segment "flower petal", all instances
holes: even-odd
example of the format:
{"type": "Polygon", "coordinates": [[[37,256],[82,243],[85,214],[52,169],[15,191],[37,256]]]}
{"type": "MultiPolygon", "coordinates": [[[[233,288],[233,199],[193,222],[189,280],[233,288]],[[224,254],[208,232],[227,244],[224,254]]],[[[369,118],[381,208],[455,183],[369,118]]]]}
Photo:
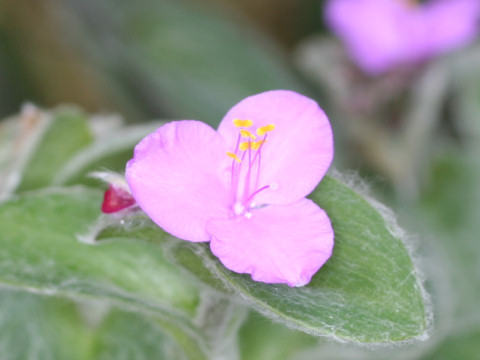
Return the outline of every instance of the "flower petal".
{"type": "Polygon", "coordinates": [[[443,1],[430,2],[424,5],[425,38],[429,40],[426,46],[427,50],[433,55],[452,50],[458,47],[466,44],[474,39],[478,33],[479,29],[480,13],[480,2],[477,0],[445,0],[443,1]]]}
{"type": "Polygon", "coordinates": [[[452,50],[473,40],[478,32],[478,26],[480,7],[478,0],[453,0],[433,1],[417,4],[411,4],[407,1],[389,0],[329,0],[324,11],[328,25],[345,44],[351,56],[364,71],[372,75],[378,75],[400,64],[421,61],[444,52],[452,50]]]}
{"type": "Polygon", "coordinates": [[[136,146],[133,159],[128,162],[126,170],[126,178],[134,198],[151,219],[166,231],[182,239],[193,241],[209,241],[209,236],[205,230],[207,219],[228,216],[230,196],[229,191],[229,181],[227,168],[230,163],[226,155],[227,147],[223,139],[209,125],[196,121],[179,121],[166,124],[145,138],[136,146]]]}
{"type": "Polygon", "coordinates": [[[398,0],[329,0],[326,4],[325,12],[326,21],[331,29],[345,44],[351,56],[360,68],[367,73],[374,75],[382,73],[403,60],[406,42],[410,39],[411,30],[406,23],[408,19],[407,5],[398,0]]]}
{"type": "Polygon", "coordinates": [[[254,132],[258,128],[271,124],[275,124],[275,129],[267,134],[267,142],[261,146],[261,169],[257,189],[270,184],[271,187],[260,192],[255,198],[255,202],[261,204],[287,204],[301,199],[311,192],[325,174],[333,159],[333,137],[331,127],[327,117],[315,101],[292,91],[276,90],[262,93],[248,97],[236,105],[226,114],[219,127],[218,131],[232,147],[236,143],[239,131],[233,124],[234,119],[247,119],[252,120],[254,124],[250,131],[254,132]]]}
{"type": "Polygon", "coordinates": [[[250,273],[253,280],[269,283],[285,283],[291,286],[302,286],[308,283],[312,277],[324,263],[328,260],[332,253],[334,233],[329,219],[325,212],[309,199],[303,199],[290,205],[271,205],[257,210],[253,210],[251,219],[243,216],[226,219],[213,219],[208,222],[207,229],[212,236],[211,243],[211,250],[227,268],[239,273],[250,273]]]}

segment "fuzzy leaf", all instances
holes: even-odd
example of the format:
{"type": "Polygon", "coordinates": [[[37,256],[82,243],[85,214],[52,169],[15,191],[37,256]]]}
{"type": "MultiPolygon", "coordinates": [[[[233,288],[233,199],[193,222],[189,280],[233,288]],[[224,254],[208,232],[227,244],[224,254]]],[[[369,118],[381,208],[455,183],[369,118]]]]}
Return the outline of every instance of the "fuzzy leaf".
{"type": "Polygon", "coordinates": [[[160,121],[125,127],[121,118],[110,116],[98,116],[90,118],[79,110],[72,107],[61,107],[48,111],[42,111],[32,106],[26,106],[19,115],[2,123],[0,127],[0,199],[6,198],[14,191],[20,192],[54,185],[77,184],[97,185],[100,183],[87,175],[91,172],[105,169],[122,173],[128,160],[132,157],[134,146],[145,136],[164,124],[160,121]]]}
{"type": "Polygon", "coordinates": [[[39,360],[82,360],[88,358],[90,343],[89,329],[79,316],[73,303],[55,298],[49,298],[24,292],[1,289],[0,294],[0,346],[3,358],[10,360],[22,360],[26,359],[39,360]]]}
{"type": "Polygon", "coordinates": [[[0,257],[0,283],[13,288],[29,290],[41,293],[80,299],[107,299],[112,303],[135,311],[153,313],[164,330],[177,340],[182,342],[182,347],[192,354],[191,358],[206,359],[202,336],[189,319],[196,316],[201,304],[199,289],[175,266],[166,260],[161,248],[146,243],[123,241],[104,243],[98,246],[91,246],[77,241],[75,234],[84,234],[99,215],[100,193],[82,188],[49,189],[20,196],[3,203],[0,209],[0,242],[2,250],[0,257]]]}
{"type": "MultiPolygon", "coordinates": [[[[231,292],[244,298],[251,306],[264,314],[289,326],[317,336],[321,335],[361,342],[391,342],[423,337],[429,325],[423,290],[408,252],[403,241],[389,230],[390,226],[376,209],[361,196],[339,181],[327,176],[310,197],[330,215],[336,236],[333,256],[315,276],[309,286],[294,288],[282,285],[270,285],[252,281],[250,277],[229,271],[211,254],[207,244],[195,244],[182,241],[176,242],[176,246],[169,246],[168,250],[177,261],[207,284],[223,291],[231,292]]],[[[110,237],[123,238],[152,239],[155,227],[151,224],[142,229],[129,232],[119,228],[105,231],[100,237],[106,239],[110,237]]]]}
{"type": "Polygon", "coordinates": [[[30,158],[23,174],[22,180],[17,190],[24,191],[39,188],[50,185],[56,173],[63,165],[67,163],[72,155],[92,141],[93,137],[85,114],[76,109],[68,108],[60,108],[53,112],[43,114],[47,118],[48,124],[36,146],[35,150],[30,158]]]}
{"type": "Polygon", "coordinates": [[[23,173],[27,170],[27,165],[34,154],[51,121],[48,117],[33,106],[29,105],[25,105],[19,115],[0,122],[0,200],[7,198],[11,194],[15,191],[22,179],[23,173]]]}
{"type": "MultiPolygon", "coordinates": [[[[0,281],[18,287],[31,287],[54,293],[106,297],[122,303],[133,303],[139,310],[154,309],[171,321],[171,308],[184,321],[195,314],[199,300],[198,289],[173,265],[165,258],[166,253],[206,283],[219,290],[239,294],[252,306],[261,312],[290,326],[312,334],[363,342],[383,342],[404,340],[422,336],[429,327],[421,287],[411,260],[402,240],[388,230],[389,226],[376,209],[363,198],[337,180],[326,178],[311,196],[330,216],[336,234],[334,255],[306,287],[297,288],[253,282],[249,276],[237,274],[228,270],[211,254],[207,244],[193,244],[168,238],[163,231],[144,222],[140,227],[106,229],[98,238],[124,238],[115,242],[101,242],[100,246],[90,247],[75,241],[74,234],[87,231],[88,225],[93,223],[99,214],[98,208],[101,201],[99,194],[81,189],[54,190],[14,199],[0,207],[0,221],[2,249],[0,256],[0,281]],[[144,238],[161,246],[130,240],[144,238]]],[[[86,157],[86,166],[97,156],[86,157]]],[[[85,169],[80,160],[78,169],[85,169]]]]}
{"type": "Polygon", "coordinates": [[[94,231],[93,225],[101,223],[106,217],[100,216],[101,193],[80,187],[66,188],[53,188],[23,194],[2,203],[0,207],[0,245],[2,249],[0,256],[0,285],[51,295],[62,296],[79,300],[89,299],[103,300],[132,312],[154,316],[150,319],[180,345],[188,359],[208,359],[214,356],[235,355],[237,349],[235,341],[236,331],[244,316],[244,308],[232,303],[217,293],[204,290],[192,281],[191,277],[167,259],[165,250],[172,241],[164,232],[156,230],[150,237],[155,241],[164,244],[164,248],[152,243],[120,239],[98,243],[94,246],[78,241],[75,235],[82,235],[82,240],[90,239],[94,231]],[[215,303],[215,312],[211,307],[215,303]]]}
{"type": "Polygon", "coordinates": [[[113,243],[103,243],[99,246],[89,246],[77,240],[75,236],[88,232],[88,228],[100,214],[101,194],[96,191],[86,190],[82,188],[68,188],[40,191],[29,196],[20,196],[2,204],[0,208],[0,227],[2,231],[0,237],[2,251],[0,255],[0,282],[17,287],[31,287],[51,293],[66,294],[79,294],[111,298],[121,303],[133,303],[140,301],[160,311],[174,310],[180,313],[193,315],[199,300],[197,288],[185,279],[177,268],[166,261],[161,249],[144,244],[121,241],[113,243]]]}
{"type": "MultiPolygon", "coordinates": [[[[303,359],[303,357],[298,357],[299,353],[313,347],[319,342],[318,338],[306,334],[302,332],[286,328],[275,323],[257,313],[252,312],[247,319],[240,330],[239,336],[242,359],[255,360],[276,360],[303,359]]],[[[317,356],[304,359],[315,359],[319,356],[317,356]]]]}
{"type": "Polygon", "coordinates": [[[76,184],[80,183],[88,185],[98,185],[98,182],[88,177],[88,173],[102,169],[107,169],[111,171],[124,172],[126,162],[133,156],[133,148],[140,140],[148,134],[154,131],[164,123],[158,122],[153,122],[142,125],[138,125],[112,129],[97,137],[92,143],[75,153],[63,167],[58,171],[53,180],[54,185],[76,184]]]}
{"type": "MultiPolygon", "coordinates": [[[[147,360],[152,358],[169,359],[195,359],[193,353],[188,355],[189,349],[188,343],[184,345],[187,354],[184,355],[178,344],[172,341],[165,334],[152,317],[145,317],[138,314],[120,311],[112,311],[103,322],[95,334],[95,342],[90,359],[112,360],[125,359],[147,360]]],[[[201,357],[198,353],[194,353],[201,357]]]]}
{"type": "MultiPolygon", "coordinates": [[[[290,326],[314,335],[324,335],[336,338],[364,342],[381,342],[400,341],[424,336],[428,326],[427,316],[421,286],[410,257],[401,239],[393,235],[383,217],[361,196],[340,182],[327,176],[310,197],[325,210],[331,219],[335,233],[335,246],[333,256],[321,270],[316,274],[309,285],[301,288],[292,288],[282,285],[270,285],[252,281],[250,276],[237,274],[228,270],[212,256],[207,246],[201,245],[188,246],[202,256],[210,269],[220,277],[227,285],[240,294],[255,308],[266,315],[290,326]]],[[[182,261],[183,255],[179,252],[178,261],[195,271],[190,264],[182,261]]]]}
{"type": "Polygon", "coordinates": [[[168,359],[183,359],[182,352],[175,343],[165,335],[152,318],[147,318],[141,315],[123,311],[110,307],[108,303],[95,301],[75,302],[65,299],[32,294],[21,291],[8,291],[4,289],[0,293],[0,346],[3,354],[9,354],[5,359],[12,360],[83,360],[87,359],[110,360],[128,359],[145,360],[157,357],[168,359]]]}

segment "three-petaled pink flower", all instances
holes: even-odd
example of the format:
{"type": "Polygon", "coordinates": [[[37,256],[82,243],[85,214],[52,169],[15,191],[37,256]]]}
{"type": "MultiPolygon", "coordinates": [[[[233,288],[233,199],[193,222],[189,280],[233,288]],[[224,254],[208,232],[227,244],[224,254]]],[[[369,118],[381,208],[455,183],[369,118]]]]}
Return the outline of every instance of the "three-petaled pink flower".
{"type": "Polygon", "coordinates": [[[312,201],[305,198],[316,186],[330,166],[333,156],[333,136],[328,119],[315,101],[292,91],[275,90],[248,97],[233,107],[224,117],[217,131],[199,121],[187,120],[168,123],[146,137],[136,146],[133,159],[127,163],[126,178],[133,196],[139,205],[153,221],[166,231],[179,238],[193,242],[210,241],[211,250],[227,268],[239,273],[249,273],[254,280],[269,283],[285,283],[291,286],[304,286],[332,254],[334,236],[329,217],[312,201]]]}
{"type": "Polygon", "coordinates": [[[353,60],[367,73],[377,75],[401,64],[421,61],[464,45],[473,40],[478,32],[480,13],[480,0],[430,0],[420,4],[415,0],[329,0],[326,6],[325,13],[327,23],[338,36],[343,40],[353,60]]]}

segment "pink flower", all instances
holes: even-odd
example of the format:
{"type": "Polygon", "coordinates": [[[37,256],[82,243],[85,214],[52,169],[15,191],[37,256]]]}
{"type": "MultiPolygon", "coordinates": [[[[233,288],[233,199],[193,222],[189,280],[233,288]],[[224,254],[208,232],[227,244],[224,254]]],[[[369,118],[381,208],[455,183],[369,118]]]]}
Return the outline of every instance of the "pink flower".
{"type": "Polygon", "coordinates": [[[127,163],[126,178],[134,198],[155,223],[176,237],[193,242],[210,241],[211,250],[227,268],[239,273],[249,273],[254,280],[269,283],[285,283],[291,286],[304,286],[331,255],[334,235],[329,219],[323,210],[305,196],[313,190],[329,168],[333,157],[333,138],[330,124],[324,113],[313,100],[291,91],[275,90],[248,97],[235,106],[226,114],[217,131],[202,122],[189,120],[168,123],[146,137],[136,146],[133,159],[127,163]]]}
{"type": "Polygon", "coordinates": [[[329,0],[325,8],[326,21],[331,28],[344,42],[353,60],[367,73],[374,75],[384,72],[399,64],[417,62],[447,52],[472,41],[477,34],[480,15],[480,0],[430,0],[423,4],[412,0],[329,0]]]}

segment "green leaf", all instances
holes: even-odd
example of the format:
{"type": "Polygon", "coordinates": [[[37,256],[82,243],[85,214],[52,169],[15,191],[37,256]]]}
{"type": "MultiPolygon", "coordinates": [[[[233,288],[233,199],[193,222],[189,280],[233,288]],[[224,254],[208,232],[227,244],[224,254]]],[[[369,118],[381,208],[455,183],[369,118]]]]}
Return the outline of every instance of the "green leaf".
{"type": "MultiPolygon", "coordinates": [[[[182,348],[165,334],[161,327],[159,327],[154,318],[142,316],[137,313],[131,313],[123,311],[111,311],[108,315],[101,323],[94,335],[94,342],[89,359],[108,360],[130,359],[141,360],[147,360],[156,358],[161,359],[186,359],[182,348]]],[[[195,356],[187,356],[188,359],[195,359],[195,356]]],[[[200,357],[202,355],[195,353],[200,357]]]]}
{"type": "Polygon", "coordinates": [[[47,112],[42,111],[32,106],[26,106],[19,115],[2,123],[0,127],[0,199],[6,198],[16,190],[20,192],[55,185],[81,184],[98,187],[100,181],[89,178],[88,173],[106,169],[123,173],[127,161],[132,157],[134,146],[145,136],[154,131],[164,123],[158,121],[136,126],[122,127],[123,123],[119,117],[100,116],[89,118],[79,110],[71,107],[63,107],[47,112]]]}
{"type": "MultiPolygon", "coordinates": [[[[335,232],[335,249],[332,257],[314,277],[309,285],[301,288],[290,288],[285,285],[273,285],[255,282],[249,276],[228,271],[211,253],[207,245],[178,241],[175,246],[169,246],[168,250],[177,261],[204,282],[220,290],[239,295],[250,305],[265,315],[286,325],[314,335],[327,336],[361,342],[381,342],[400,341],[423,337],[429,326],[427,310],[424,303],[423,290],[408,252],[401,238],[392,231],[389,224],[375,208],[361,196],[339,181],[327,176],[310,197],[324,209],[331,219],[335,232]]],[[[115,238],[123,237],[147,239],[155,232],[154,226],[148,223],[142,230],[112,229],[115,238]]],[[[105,231],[100,238],[107,238],[112,235],[105,231]]]]}
{"type": "MultiPolygon", "coordinates": [[[[334,255],[306,287],[297,288],[253,282],[249,276],[234,273],[226,269],[210,252],[207,245],[168,239],[163,231],[146,222],[141,229],[120,227],[107,229],[98,237],[124,239],[116,242],[104,241],[98,246],[90,247],[75,241],[74,234],[86,233],[99,214],[100,194],[80,188],[47,191],[17,198],[5,203],[0,209],[0,224],[3,251],[0,255],[0,282],[19,287],[29,287],[70,296],[94,296],[133,306],[140,311],[154,311],[164,317],[164,321],[176,332],[178,322],[192,331],[188,318],[195,315],[201,301],[198,288],[189,281],[182,272],[166,259],[169,255],[209,285],[224,292],[239,294],[252,306],[266,315],[287,325],[312,334],[363,342],[399,341],[422,336],[429,326],[420,284],[408,253],[401,239],[393,233],[380,213],[363,198],[337,180],[326,178],[310,197],[329,213],[336,234],[334,255]],[[150,243],[131,241],[131,239],[148,239],[150,243]]],[[[85,164],[89,164],[98,151],[92,151],[85,164]]]]}
{"type": "Polygon", "coordinates": [[[184,344],[188,343],[192,352],[202,359],[203,350],[202,338],[189,319],[195,316],[201,303],[199,289],[176,267],[167,261],[160,248],[146,243],[134,243],[130,241],[103,243],[97,246],[89,246],[78,241],[74,235],[87,232],[89,227],[99,215],[98,207],[102,201],[99,192],[77,188],[43,190],[33,194],[18,197],[4,203],[0,208],[0,240],[2,251],[0,255],[0,283],[16,288],[31,289],[44,293],[77,298],[107,299],[114,304],[138,311],[154,313],[164,328],[177,338],[182,337],[184,344]]]}
{"type": "MultiPolygon", "coordinates": [[[[236,353],[235,341],[236,330],[243,319],[244,308],[231,303],[214,292],[202,290],[181,268],[167,260],[164,249],[156,244],[125,239],[116,241],[103,241],[94,246],[78,241],[78,234],[84,239],[91,239],[94,235],[101,202],[101,193],[80,187],[45,190],[23,194],[0,204],[0,245],[2,249],[0,256],[0,284],[17,289],[32,290],[43,294],[62,296],[79,300],[89,299],[102,300],[137,313],[152,316],[152,321],[180,345],[189,359],[208,359],[215,354],[236,353]],[[216,304],[215,308],[225,310],[220,312],[211,310],[212,304],[216,304]],[[225,349],[224,344],[232,345],[225,349]]],[[[152,236],[167,246],[171,242],[163,232],[156,231],[152,236]]],[[[100,224],[105,217],[100,217],[100,224]]]]}
{"type": "MultiPolygon", "coordinates": [[[[309,285],[301,288],[290,288],[285,285],[270,285],[252,281],[250,276],[237,274],[226,269],[211,254],[206,245],[195,245],[195,252],[201,254],[207,264],[226,284],[245,298],[247,302],[264,314],[290,326],[314,335],[324,335],[336,338],[364,342],[379,342],[400,341],[424,336],[428,326],[427,316],[421,285],[405,245],[389,228],[390,225],[374,207],[361,196],[337,180],[326,177],[310,197],[326,211],[330,218],[335,232],[335,246],[333,256],[321,270],[316,274],[309,285]]],[[[194,271],[191,265],[187,264],[178,256],[180,262],[194,271]]]]}
{"type": "Polygon", "coordinates": [[[71,156],[80,149],[91,142],[93,138],[86,116],[78,110],[71,108],[61,108],[53,112],[44,115],[48,120],[48,124],[34,152],[25,167],[22,180],[17,190],[24,191],[39,188],[50,185],[57,171],[68,162],[71,156]]]}
{"type": "Polygon", "coordinates": [[[106,169],[123,173],[125,168],[126,162],[132,158],[134,146],[144,137],[165,123],[161,122],[153,122],[144,125],[130,126],[116,129],[112,129],[97,137],[93,142],[76,153],[69,160],[63,167],[59,169],[52,181],[54,185],[68,185],[75,184],[98,185],[98,181],[92,179],[87,176],[91,172],[106,169]]]}
{"type": "Polygon", "coordinates": [[[344,327],[340,327],[336,335],[352,333],[352,337],[368,341],[395,341],[424,336],[428,326],[428,316],[422,286],[402,238],[401,231],[383,217],[392,215],[383,208],[375,207],[363,197],[339,181],[332,178],[326,177],[310,197],[326,211],[330,218],[335,232],[335,248],[332,258],[314,279],[313,284],[322,295],[332,299],[338,298],[343,304],[335,307],[335,312],[321,306],[316,306],[318,313],[331,312],[328,318],[335,317],[337,312],[347,320],[344,327]]]}
{"type": "Polygon", "coordinates": [[[113,308],[106,302],[90,301],[74,302],[70,300],[47,296],[37,295],[21,291],[8,291],[4,289],[0,293],[0,344],[4,359],[13,360],[83,360],[87,359],[106,360],[132,359],[139,360],[146,360],[154,358],[171,359],[184,359],[183,350],[166,335],[153,318],[113,308]]]}
{"type": "Polygon", "coordinates": [[[76,235],[87,233],[90,226],[100,214],[101,194],[95,191],[78,188],[67,188],[40,191],[29,196],[21,196],[4,203],[0,208],[1,247],[0,262],[0,279],[2,283],[18,287],[31,287],[58,294],[80,294],[114,299],[119,302],[146,306],[159,311],[174,311],[186,314],[194,314],[199,300],[198,290],[176,267],[167,262],[160,248],[143,243],[134,243],[127,241],[104,243],[98,246],[89,246],[77,240],[76,235]]]}
{"type": "Polygon", "coordinates": [[[296,355],[301,351],[311,347],[318,343],[318,339],[302,332],[293,330],[273,322],[257,313],[252,312],[247,319],[247,321],[243,324],[239,334],[242,359],[255,360],[278,360],[297,359],[296,355]]]}
{"type": "Polygon", "coordinates": [[[28,163],[35,152],[46,130],[50,123],[49,118],[42,112],[30,105],[25,105],[19,115],[0,122],[0,200],[7,198],[15,191],[19,184],[26,169],[28,163]]]}
{"type": "Polygon", "coordinates": [[[88,358],[91,339],[90,331],[77,312],[75,304],[57,298],[41,296],[18,291],[9,291],[3,288],[0,292],[0,346],[3,359],[14,360],[30,359],[35,360],[83,360],[88,358]]]}

